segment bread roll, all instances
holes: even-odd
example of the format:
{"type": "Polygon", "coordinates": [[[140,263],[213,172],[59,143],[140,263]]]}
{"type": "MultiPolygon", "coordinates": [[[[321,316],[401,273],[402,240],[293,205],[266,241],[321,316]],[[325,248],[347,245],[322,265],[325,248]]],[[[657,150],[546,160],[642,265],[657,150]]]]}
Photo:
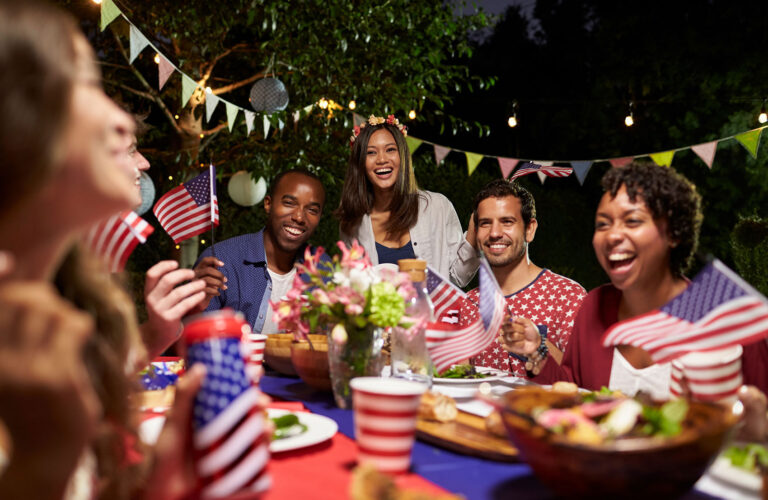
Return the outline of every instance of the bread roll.
{"type": "Polygon", "coordinates": [[[455,420],[458,414],[455,400],[448,396],[436,392],[428,391],[422,396],[419,408],[419,417],[428,420],[433,420],[441,422],[449,422],[455,420]]]}

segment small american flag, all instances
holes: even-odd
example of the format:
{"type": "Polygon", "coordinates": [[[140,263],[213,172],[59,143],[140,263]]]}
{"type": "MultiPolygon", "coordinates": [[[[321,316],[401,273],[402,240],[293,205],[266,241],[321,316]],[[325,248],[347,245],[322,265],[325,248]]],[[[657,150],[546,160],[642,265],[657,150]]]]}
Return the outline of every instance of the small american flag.
{"type": "Polygon", "coordinates": [[[161,225],[176,243],[180,242],[204,232],[210,227],[211,222],[218,226],[219,222],[218,205],[215,186],[215,169],[212,164],[207,171],[173,189],[161,197],[154,206],[153,211],[161,225]]]}
{"type": "Polygon", "coordinates": [[[85,236],[85,243],[94,253],[103,259],[110,272],[118,272],[122,271],[128,258],[138,243],[145,243],[148,237],[155,229],[133,211],[125,211],[118,215],[113,216],[93,227],[85,236]]]}
{"type": "Polygon", "coordinates": [[[648,351],[654,361],[658,363],[670,361],[690,352],[715,350],[739,344],[746,345],[768,337],[768,300],[721,262],[714,259],[698,274],[684,291],[659,309],[614,325],[603,335],[603,345],[607,347],[614,345],[632,345],[648,351]]]}
{"type": "Polygon", "coordinates": [[[535,173],[540,172],[550,177],[568,177],[574,170],[570,167],[550,166],[537,164],[530,162],[525,162],[520,164],[511,177],[510,176],[510,181],[522,176],[535,173]]]}
{"type": "MultiPolygon", "coordinates": [[[[504,318],[506,309],[505,300],[486,260],[482,258],[479,273],[479,297],[480,319],[465,327],[440,322],[430,323],[426,329],[427,347],[436,370],[441,372],[455,364],[478,354],[491,344],[498,334],[504,318]]],[[[438,274],[433,269],[428,268],[427,288],[435,309],[435,318],[439,318],[450,309],[458,309],[465,294],[438,274]]]]}
{"type": "Polygon", "coordinates": [[[193,419],[193,442],[197,472],[202,486],[201,498],[219,498],[245,491],[259,492],[270,488],[270,478],[266,471],[266,466],[269,459],[269,436],[265,429],[265,418],[258,401],[259,393],[247,376],[238,338],[220,338],[216,344],[219,349],[212,349],[209,342],[191,343],[188,348],[189,362],[201,362],[208,367],[206,376],[195,400],[193,419]]]}

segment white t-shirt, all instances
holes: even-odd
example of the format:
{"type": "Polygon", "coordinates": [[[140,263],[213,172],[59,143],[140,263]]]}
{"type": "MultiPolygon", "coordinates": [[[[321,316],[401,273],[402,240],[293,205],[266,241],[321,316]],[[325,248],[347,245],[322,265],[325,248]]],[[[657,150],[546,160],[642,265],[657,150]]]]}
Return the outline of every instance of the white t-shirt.
{"type": "Polygon", "coordinates": [[[618,390],[629,396],[634,396],[641,390],[651,394],[654,399],[664,400],[670,397],[671,363],[655,364],[642,369],[635,368],[627,361],[616,347],[614,353],[609,384],[609,389],[618,390]]]}
{"type": "MultiPolygon", "coordinates": [[[[269,269],[268,270],[272,285],[270,298],[272,302],[279,302],[288,292],[292,287],[296,271],[294,267],[291,271],[285,274],[279,274],[269,269]]],[[[273,309],[270,303],[262,331],[265,334],[277,333],[279,331],[278,327],[273,320],[273,309]]]]}

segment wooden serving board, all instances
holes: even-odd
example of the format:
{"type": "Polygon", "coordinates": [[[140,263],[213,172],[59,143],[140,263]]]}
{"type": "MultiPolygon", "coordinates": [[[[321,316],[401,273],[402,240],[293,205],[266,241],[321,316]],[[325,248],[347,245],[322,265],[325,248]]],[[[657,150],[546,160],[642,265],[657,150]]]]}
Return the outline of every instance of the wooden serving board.
{"type": "Polygon", "coordinates": [[[415,436],[421,440],[456,452],[498,461],[513,462],[519,461],[518,450],[506,439],[494,436],[485,429],[485,418],[459,410],[456,421],[444,423],[418,418],[415,436]]]}

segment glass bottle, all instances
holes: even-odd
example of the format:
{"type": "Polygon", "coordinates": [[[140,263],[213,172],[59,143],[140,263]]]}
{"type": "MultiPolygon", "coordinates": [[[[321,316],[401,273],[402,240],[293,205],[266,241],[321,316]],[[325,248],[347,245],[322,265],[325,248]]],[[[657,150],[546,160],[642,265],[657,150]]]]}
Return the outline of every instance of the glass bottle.
{"type": "Polygon", "coordinates": [[[406,304],[406,315],[414,321],[409,328],[399,327],[394,328],[392,332],[391,363],[393,377],[417,381],[431,386],[433,368],[426,344],[426,331],[427,323],[434,320],[434,308],[429,297],[426,287],[426,261],[418,259],[402,259],[398,261],[399,270],[409,275],[416,292],[415,296],[406,304]]]}

